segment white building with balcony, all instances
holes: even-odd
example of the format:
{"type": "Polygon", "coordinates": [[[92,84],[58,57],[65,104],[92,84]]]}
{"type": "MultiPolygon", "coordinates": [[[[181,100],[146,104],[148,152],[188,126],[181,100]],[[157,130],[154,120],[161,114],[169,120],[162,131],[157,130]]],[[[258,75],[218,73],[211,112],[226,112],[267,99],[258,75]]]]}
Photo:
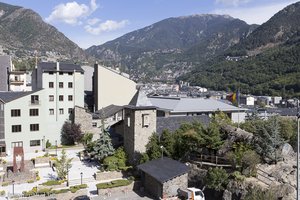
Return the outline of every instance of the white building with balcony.
{"type": "Polygon", "coordinates": [[[73,112],[75,106],[79,106],[84,107],[84,72],[79,65],[53,63],[40,63],[36,69],[32,72],[32,80],[33,92],[0,92],[0,141],[1,151],[5,150],[7,154],[11,153],[13,147],[22,145],[25,152],[31,152],[35,150],[41,150],[45,148],[47,139],[51,144],[61,143],[61,129],[65,121],[71,120],[73,112]]]}

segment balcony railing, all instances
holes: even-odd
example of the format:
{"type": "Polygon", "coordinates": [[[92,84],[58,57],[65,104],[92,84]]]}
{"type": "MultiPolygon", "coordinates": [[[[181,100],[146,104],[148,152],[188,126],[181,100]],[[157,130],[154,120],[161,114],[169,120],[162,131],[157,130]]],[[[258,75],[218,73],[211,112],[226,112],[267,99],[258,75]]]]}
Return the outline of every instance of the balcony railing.
{"type": "Polygon", "coordinates": [[[30,102],[29,100],[29,105],[40,105],[40,101],[38,100],[31,100],[30,102]]]}

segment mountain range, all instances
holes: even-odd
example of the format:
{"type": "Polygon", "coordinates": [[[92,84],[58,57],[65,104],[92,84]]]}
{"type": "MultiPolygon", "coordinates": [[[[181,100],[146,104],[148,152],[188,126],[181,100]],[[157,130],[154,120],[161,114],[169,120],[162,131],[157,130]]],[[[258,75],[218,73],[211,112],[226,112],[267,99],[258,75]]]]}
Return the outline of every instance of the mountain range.
{"type": "Polygon", "coordinates": [[[194,85],[198,85],[217,90],[235,91],[239,88],[245,93],[280,95],[287,96],[300,95],[300,20],[300,1],[284,8],[262,25],[250,25],[243,21],[226,15],[217,15],[207,14],[168,18],[141,29],[126,34],[116,39],[97,46],[92,46],[84,51],[60,32],[54,27],[44,22],[40,16],[32,10],[6,4],[0,2],[0,50],[20,58],[33,56],[35,50],[45,56],[54,56],[60,60],[84,61],[89,60],[97,60],[107,66],[116,67],[130,74],[133,79],[139,81],[168,81],[172,82],[182,80],[187,81],[194,85]]]}
{"type": "Polygon", "coordinates": [[[60,58],[81,60],[86,58],[85,52],[77,45],[66,37],[63,33],[59,32],[56,28],[44,22],[42,18],[35,12],[29,9],[24,8],[3,3],[0,2],[0,45],[3,50],[8,53],[15,56],[20,58],[25,57],[32,55],[36,51],[41,55],[45,55],[50,53],[60,58]]]}

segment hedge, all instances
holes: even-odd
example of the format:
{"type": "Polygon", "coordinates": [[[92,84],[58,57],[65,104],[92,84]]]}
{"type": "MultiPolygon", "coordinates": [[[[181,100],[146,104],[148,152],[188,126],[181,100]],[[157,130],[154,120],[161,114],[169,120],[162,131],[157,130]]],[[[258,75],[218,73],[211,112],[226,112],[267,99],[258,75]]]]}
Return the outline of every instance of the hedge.
{"type": "Polygon", "coordinates": [[[96,184],[97,189],[104,189],[117,187],[130,185],[133,181],[134,180],[120,179],[122,180],[117,180],[105,183],[102,183],[96,184]]]}
{"type": "Polygon", "coordinates": [[[42,185],[47,186],[59,185],[63,183],[65,181],[61,180],[49,180],[46,182],[42,183],[42,185]]]}
{"type": "Polygon", "coordinates": [[[73,193],[77,192],[78,190],[87,188],[87,184],[81,184],[83,185],[78,185],[72,186],[70,187],[70,191],[73,193]]]}

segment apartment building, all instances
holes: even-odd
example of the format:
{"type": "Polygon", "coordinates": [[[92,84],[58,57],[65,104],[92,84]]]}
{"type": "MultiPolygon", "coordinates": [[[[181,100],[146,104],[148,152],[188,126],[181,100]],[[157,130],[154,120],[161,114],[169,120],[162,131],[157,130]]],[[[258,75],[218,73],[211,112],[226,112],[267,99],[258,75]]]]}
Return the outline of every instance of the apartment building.
{"type": "Polygon", "coordinates": [[[84,72],[80,66],[71,64],[51,63],[40,63],[32,73],[32,92],[0,92],[0,108],[3,110],[0,113],[0,144],[5,142],[5,152],[10,155],[12,147],[22,145],[25,152],[44,149],[47,140],[53,144],[57,143],[60,144],[61,138],[61,129],[65,121],[71,120],[75,105],[84,107],[84,72]]]}

